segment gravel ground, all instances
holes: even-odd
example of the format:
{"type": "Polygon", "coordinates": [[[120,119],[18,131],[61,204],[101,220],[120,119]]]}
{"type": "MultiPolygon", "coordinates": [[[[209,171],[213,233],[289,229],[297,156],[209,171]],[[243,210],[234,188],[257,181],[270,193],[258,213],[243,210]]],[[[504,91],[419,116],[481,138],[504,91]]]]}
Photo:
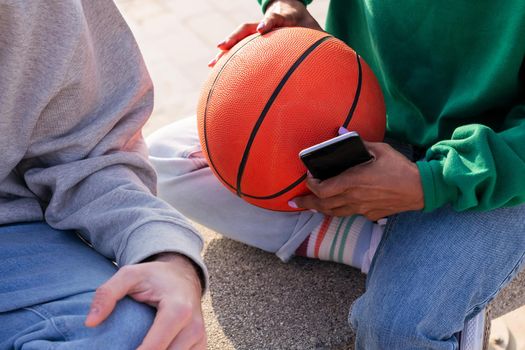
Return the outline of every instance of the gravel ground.
{"type": "Polygon", "coordinates": [[[210,289],[203,304],[209,338],[209,349],[217,350],[236,349],[302,349],[353,349],[353,334],[347,325],[347,319],[349,308],[354,299],[364,291],[364,276],[357,270],[343,265],[316,261],[308,259],[297,258],[285,264],[273,255],[221,237],[213,232],[201,227],[206,240],[204,258],[210,272],[210,289]]]}

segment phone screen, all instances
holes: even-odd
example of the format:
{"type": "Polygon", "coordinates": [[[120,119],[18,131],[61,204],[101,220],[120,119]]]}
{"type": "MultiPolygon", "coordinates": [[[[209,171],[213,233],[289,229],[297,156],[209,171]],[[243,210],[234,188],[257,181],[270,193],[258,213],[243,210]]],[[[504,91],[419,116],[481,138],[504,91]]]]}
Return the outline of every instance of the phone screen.
{"type": "Polygon", "coordinates": [[[355,133],[345,138],[334,138],[335,142],[324,142],[316,147],[318,145],[308,148],[300,153],[300,157],[312,175],[316,178],[322,180],[338,175],[350,167],[370,161],[373,157],[366,149],[360,137],[355,133]]]}

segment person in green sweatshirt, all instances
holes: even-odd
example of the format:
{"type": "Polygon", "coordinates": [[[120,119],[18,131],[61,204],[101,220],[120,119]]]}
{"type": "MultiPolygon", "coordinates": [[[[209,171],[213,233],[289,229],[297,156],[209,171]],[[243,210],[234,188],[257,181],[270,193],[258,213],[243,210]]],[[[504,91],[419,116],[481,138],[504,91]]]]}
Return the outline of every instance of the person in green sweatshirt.
{"type": "MultiPolygon", "coordinates": [[[[467,338],[480,342],[483,322],[482,311],[495,296],[524,266],[525,246],[525,24],[525,4],[522,0],[469,2],[453,1],[331,0],[325,30],[347,43],[369,64],[381,84],[387,108],[387,130],[385,143],[365,143],[377,159],[372,163],[352,168],[335,177],[321,182],[310,177],[306,181],[313,194],[291,200],[290,206],[311,209],[300,213],[276,213],[251,206],[224,189],[212,175],[200,150],[194,120],[177,122],[158,132],[149,139],[151,159],[159,174],[159,194],[186,215],[232,238],[277,254],[284,261],[295,254],[345,263],[368,272],[367,290],[353,305],[349,319],[356,333],[356,349],[452,349],[467,338]],[[465,338],[464,329],[472,329],[475,334],[465,338]]],[[[218,46],[221,50],[210,66],[244,37],[257,32],[263,34],[280,27],[300,26],[323,30],[305,8],[312,0],[259,0],[264,13],[263,21],[243,24],[218,46]]]]}

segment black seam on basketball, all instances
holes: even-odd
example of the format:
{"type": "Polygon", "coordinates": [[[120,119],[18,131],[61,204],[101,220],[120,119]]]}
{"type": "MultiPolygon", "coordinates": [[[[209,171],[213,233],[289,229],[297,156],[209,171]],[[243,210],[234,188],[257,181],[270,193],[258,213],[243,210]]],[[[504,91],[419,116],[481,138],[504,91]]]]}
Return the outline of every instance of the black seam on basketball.
{"type": "Polygon", "coordinates": [[[274,194],[266,196],[255,196],[242,193],[241,192],[242,196],[251,198],[256,199],[266,200],[276,198],[282,195],[291,190],[305,180],[307,176],[305,173],[304,175],[300,177],[300,178],[284,189],[274,194]]]}
{"type": "Polygon", "coordinates": [[[208,107],[210,100],[214,90],[215,85],[229,61],[242,49],[247,45],[257,38],[261,37],[261,34],[255,36],[241,46],[233,53],[230,56],[221,68],[214,80],[211,87],[207,97],[205,110],[203,120],[203,126],[204,140],[210,164],[208,165],[214,169],[216,173],[222,181],[232,189],[236,191],[235,187],[227,182],[221,175],[217,168],[215,167],[212,159],[210,150],[208,146],[208,142],[206,128],[206,123],[208,107]]]}
{"type": "MultiPolygon", "coordinates": [[[[307,57],[321,44],[333,36],[325,36],[314,43],[298,58],[283,77],[268,100],[255,125],[251,133],[242,157],[237,176],[237,194],[240,198],[243,195],[249,197],[249,195],[242,193],[241,188],[242,177],[245,169],[251,147],[254,141],[258,131],[271,107],[274,102],[286,83],[294,72],[307,57]]],[[[292,188],[287,187],[288,191],[292,188]]]]}
{"type": "Polygon", "coordinates": [[[358,66],[358,79],[356,91],[353,102],[347,117],[343,125],[346,129],[351,120],[357,106],[360,96],[362,81],[362,70],[360,56],[356,54],[358,66]]]}

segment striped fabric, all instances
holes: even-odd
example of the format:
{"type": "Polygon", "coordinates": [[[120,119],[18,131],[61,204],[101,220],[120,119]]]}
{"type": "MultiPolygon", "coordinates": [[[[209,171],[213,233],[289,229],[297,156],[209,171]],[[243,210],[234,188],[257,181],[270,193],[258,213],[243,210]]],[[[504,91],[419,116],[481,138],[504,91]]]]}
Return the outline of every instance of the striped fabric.
{"type": "Polygon", "coordinates": [[[357,268],[361,268],[362,261],[364,254],[369,250],[373,223],[362,216],[355,215],[347,217],[332,217],[326,216],[320,226],[314,230],[298,249],[295,253],[298,255],[346,264],[357,268]]]}

